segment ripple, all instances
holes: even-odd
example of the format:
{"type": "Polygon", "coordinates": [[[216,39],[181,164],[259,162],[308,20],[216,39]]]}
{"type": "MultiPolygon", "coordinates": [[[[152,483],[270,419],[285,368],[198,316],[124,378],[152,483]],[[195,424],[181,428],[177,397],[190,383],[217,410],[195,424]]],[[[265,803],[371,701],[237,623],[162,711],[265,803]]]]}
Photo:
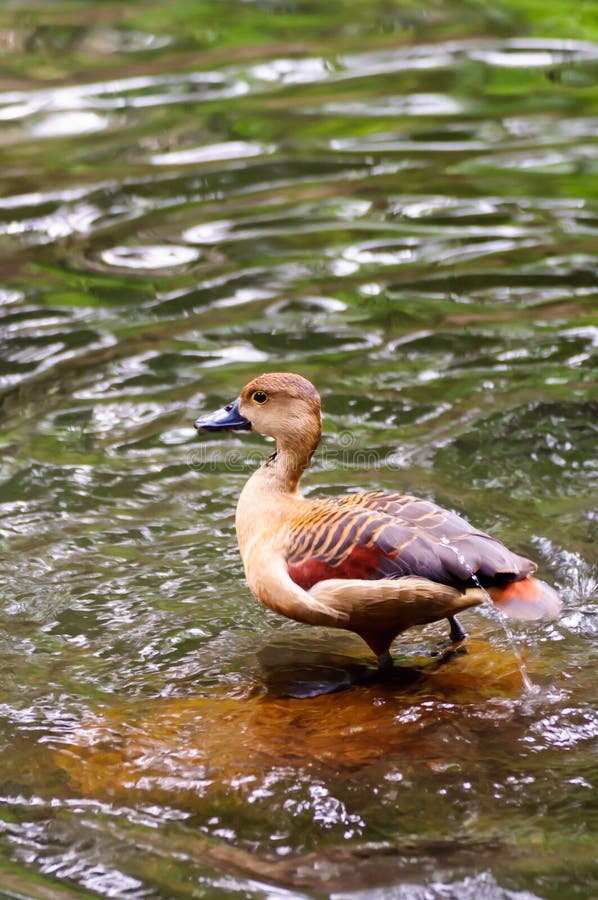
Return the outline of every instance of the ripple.
{"type": "Polygon", "coordinates": [[[239,343],[221,347],[214,353],[215,359],[205,361],[204,366],[213,366],[220,365],[227,362],[262,362],[268,360],[268,354],[247,343],[239,343]]]}
{"type": "Polygon", "coordinates": [[[182,235],[184,240],[190,243],[219,243],[228,238],[236,227],[235,221],[230,220],[212,220],[192,227],[185,230],[182,235]]]}
{"type": "Polygon", "coordinates": [[[413,239],[402,246],[400,245],[394,247],[384,242],[370,241],[344,250],[343,254],[344,260],[361,265],[376,265],[383,266],[400,264],[413,261],[417,256],[420,249],[419,242],[413,239]]]}
{"type": "Polygon", "coordinates": [[[148,245],[144,246],[129,246],[113,247],[102,252],[101,258],[107,265],[119,268],[138,270],[151,270],[172,268],[186,265],[197,260],[200,255],[199,251],[191,247],[170,245],[148,245]]]}
{"type": "Polygon", "coordinates": [[[522,38],[503,41],[489,40],[439,42],[435,45],[422,45],[394,50],[383,50],[365,54],[350,54],[341,59],[349,73],[387,74],[396,71],[408,71],[414,69],[445,68],[457,64],[463,58],[482,61],[488,65],[523,68],[540,68],[565,62],[595,61],[598,57],[598,47],[594,43],[581,41],[522,38]]]}
{"type": "Polygon", "coordinates": [[[271,154],[277,148],[273,145],[267,145],[256,142],[236,141],[200,146],[165,153],[155,154],[151,157],[151,162],[156,165],[166,166],[173,165],[188,165],[208,162],[241,159],[271,154]]]}
{"type": "Polygon", "coordinates": [[[255,79],[267,82],[276,82],[284,84],[306,84],[323,80],[327,78],[334,72],[335,68],[328,59],[321,57],[312,57],[305,59],[292,58],[288,59],[281,58],[258,64],[250,69],[251,75],[255,79]]]}
{"type": "MultiPolygon", "coordinates": [[[[598,478],[598,471],[587,450],[595,443],[595,403],[580,404],[570,402],[559,404],[543,403],[524,407],[504,415],[496,414],[455,439],[451,447],[443,448],[437,455],[438,464],[450,467],[476,483],[480,480],[493,487],[499,487],[511,496],[529,497],[530,493],[529,485],[533,485],[532,493],[537,497],[547,492],[550,496],[584,494],[598,478]],[[507,434],[512,452],[519,444],[522,452],[511,455],[504,452],[507,434]],[[483,457],[473,450],[474,445],[484,448],[483,457]]],[[[530,357],[526,351],[521,359],[525,360],[530,357]]],[[[534,365],[537,365],[537,349],[534,355],[534,365]]],[[[511,357],[511,365],[516,361],[511,357]]]]}
{"type": "Polygon", "coordinates": [[[590,42],[564,39],[557,40],[551,39],[513,38],[505,41],[503,47],[497,46],[478,49],[473,48],[469,52],[470,57],[474,59],[480,59],[492,66],[496,66],[524,68],[537,67],[541,68],[561,63],[598,60],[598,46],[590,42]]]}
{"type": "Polygon", "coordinates": [[[534,152],[529,149],[516,153],[489,154],[478,160],[469,161],[459,166],[458,170],[479,171],[493,168],[519,171],[524,170],[537,173],[557,171],[564,172],[573,172],[579,164],[586,162],[590,164],[596,164],[596,151],[594,145],[577,145],[561,151],[555,150],[538,150],[534,152]]]}
{"type": "Polygon", "coordinates": [[[531,731],[543,746],[553,746],[569,750],[579,743],[594,742],[598,735],[598,718],[593,711],[580,708],[565,708],[556,713],[546,717],[531,726],[531,731]]]}
{"type": "Polygon", "coordinates": [[[100,131],[108,127],[109,119],[91,111],[80,110],[72,110],[47,115],[42,118],[37,118],[29,127],[30,132],[34,137],[45,138],[74,135],[100,131]]]}
{"type": "Polygon", "coordinates": [[[447,95],[437,94],[410,94],[410,95],[379,98],[361,101],[348,101],[344,103],[333,102],[324,104],[319,107],[308,107],[304,109],[306,113],[314,114],[346,116],[354,117],[433,116],[450,116],[465,112],[468,104],[447,95]]]}

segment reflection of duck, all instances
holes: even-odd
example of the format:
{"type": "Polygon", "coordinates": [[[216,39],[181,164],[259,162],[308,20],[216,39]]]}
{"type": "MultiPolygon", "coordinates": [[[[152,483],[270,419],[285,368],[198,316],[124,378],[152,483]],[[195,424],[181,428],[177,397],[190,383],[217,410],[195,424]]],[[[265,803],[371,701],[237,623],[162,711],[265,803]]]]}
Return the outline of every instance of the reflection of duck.
{"type": "Polygon", "coordinates": [[[377,656],[380,667],[391,665],[389,649],[395,637],[409,627],[448,618],[454,643],[467,636],[455,618],[455,613],[484,601],[484,587],[504,612],[523,619],[557,616],[561,602],[553,589],[531,576],[536,564],[508,550],[497,540],[473,528],[462,518],[425,500],[393,492],[373,491],[327,499],[305,499],[297,488],[321,437],[320,397],[311,383],[299,375],[273,372],[254,379],[242,391],[238,399],[220,411],[196,419],[195,428],[210,430],[253,430],[276,438],[276,452],[249,478],[239,498],[236,517],[237,536],[248,582],[253,594],[273,610],[299,622],[350,629],[361,636],[377,656]]]}

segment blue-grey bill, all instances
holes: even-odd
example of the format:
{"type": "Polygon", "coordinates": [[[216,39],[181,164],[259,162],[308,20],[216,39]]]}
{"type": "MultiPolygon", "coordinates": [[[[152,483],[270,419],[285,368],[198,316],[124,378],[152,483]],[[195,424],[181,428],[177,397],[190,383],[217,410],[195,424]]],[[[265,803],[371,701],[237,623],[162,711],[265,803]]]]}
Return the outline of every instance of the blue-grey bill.
{"type": "Polygon", "coordinates": [[[214,431],[223,430],[251,430],[251,424],[248,419],[241,415],[239,411],[239,399],[234,401],[223,408],[212,413],[202,416],[195,420],[194,427],[199,430],[201,429],[214,431]]]}

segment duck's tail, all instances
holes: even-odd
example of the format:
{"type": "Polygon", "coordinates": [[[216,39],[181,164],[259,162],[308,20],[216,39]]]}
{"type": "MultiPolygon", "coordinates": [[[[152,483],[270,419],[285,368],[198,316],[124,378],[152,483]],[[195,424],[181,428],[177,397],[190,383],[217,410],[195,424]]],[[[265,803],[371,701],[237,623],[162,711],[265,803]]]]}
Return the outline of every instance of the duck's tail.
{"type": "Polygon", "coordinates": [[[562,604],[560,597],[554,589],[544,582],[531,576],[511,582],[503,586],[494,586],[486,589],[501,612],[510,617],[523,620],[546,619],[553,619],[559,616],[562,604]]]}

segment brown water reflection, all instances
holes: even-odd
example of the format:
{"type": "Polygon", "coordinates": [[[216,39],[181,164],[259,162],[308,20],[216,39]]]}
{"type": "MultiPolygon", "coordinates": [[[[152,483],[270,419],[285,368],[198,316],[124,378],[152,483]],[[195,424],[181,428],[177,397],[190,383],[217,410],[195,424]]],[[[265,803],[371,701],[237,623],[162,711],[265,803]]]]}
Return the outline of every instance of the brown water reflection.
{"type": "MultiPolygon", "coordinates": [[[[187,819],[187,828],[171,830],[162,849],[240,876],[267,879],[269,883],[300,890],[353,891],[409,879],[470,871],[481,852],[487,864],[509,857],[512,865],[529,866],[530,850],[493,831],[492,791],[517,793],[517,779],[509,785],[513,749],[524,741],[543,701],[530,696],[528,712],[516,656],[484,637],[470,640],[465,653],[432,658],[422,655],[400,656],[393,678],[378,680],[360,642],[351,635],[294,629],[267,642],[259,653],[261,673],[248,695],[237,697],[221,691],[202,697],[158,698],[144,702],[113,701],[82,722],[55,746],[55,763],[67,777],[67,792],[112,805],[177,811],[187,819]],[[284,696],[308,685],[344,688],[339,691],[301,699],[284,696]],[[395,803],[396,813],[389,817],[389,832],[376,820],[378,807],[395,803]],[[437,826],[417,828],[422,812],[430,819],[436,806],[437,826]],[[189,824],[195,823],[196,837],[190,835],[189,824]],[[427,782],[427,798],[418,791],[427,782]]],[[[147,833],[128,837],[155,852],[162,842],[147,833]]]]}
{"type": "MultiPolygon", "coordinates": [[[[351,638],[320,639],[320,651],[301,648],[297,640],[279,640],[260,653],[266,690],[236,700],[227,695],[160,699],[144,704],[116,703],[83,722],[58,752],[58,761],[85,795],[126,796],[147,791],[155,798],[192,805],[213,790],[232,789],[241,796],[252,793],[267,767],[319,765],[350,770],[379,761],[399,760],[408,769],[419,765],[433,770],[460,763],[447,754],[447,740],[453,728],[457,744],[462,706],[491,698],[520,696],[523,686],[516,656],[483,640],[468,641],[467,652],[436,660],[419,659],[410,665],[398,665],[392,677],[381,679],[364,659],[361,667],[346,653],[359,648],[351,638]],[[311,683],[346,689],[302,699],[277,696],[311,683]]],[[[494,711],[488,714],[488,727],[492,729],[494,711]]],[[[475,759],[479,749],[475,745],[468,755],[475,759]]]]}

